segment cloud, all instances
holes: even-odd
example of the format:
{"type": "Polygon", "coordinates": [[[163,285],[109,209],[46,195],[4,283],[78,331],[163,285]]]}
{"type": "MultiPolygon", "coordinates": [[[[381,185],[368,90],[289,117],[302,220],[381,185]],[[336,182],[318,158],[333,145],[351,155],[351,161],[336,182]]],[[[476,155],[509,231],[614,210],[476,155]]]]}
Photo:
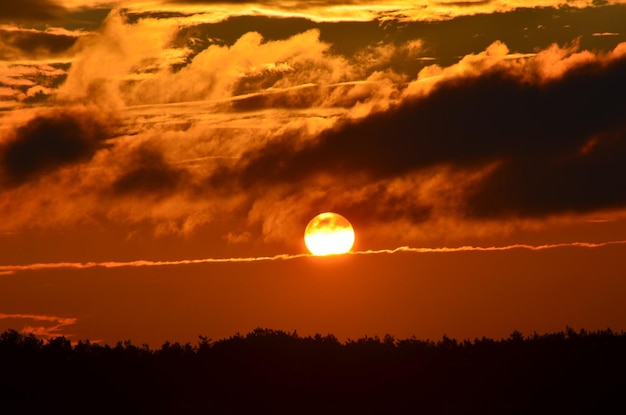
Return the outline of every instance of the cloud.
{"type": "MultiPolygon", "coordinates": [[[[78,318],[68,317],[61,317],[53,315],[27,314],[15,313],[0,313],[0,320],[25,320],[30,322],[20,330],[24,333],[31,333],[37,336],[44,337],[53,337],[67,335],[65,332],[67,326],[72,326],[76,324],[78,318]]],[[[72,337],[71,333],[69,336],[72,337]]]]}
{"type": "MultiPolygon", "coordinates": [[[[418,38],[425,25],[387,27],[382,23],[376,35],[341,49],[331,40],[358,26],[331,23],[297,33],[302,19],[267,19],[261,23],[262,34],[239,27],[233,40],[219,41],[221,26],[188,26],[187,17],[138,18],[129,23],[129,11],[112,11],[100,29],[75,41],[71,68],[61,66],[52,85],[40,85],[38,72],[18,75],[34,66],[13,66],[0,74],[6,85],[0,92],[24,103],[44,93],[53,109],[27,108],[1,114],[3,121],[29,113],[22,121],[1,124],[0,164],[4,178],[0,229],[15,231],[25,226],[46,226],[102,220],[127,229],[142,226],[158,233],[193,232],[208,224],[219,227],[225,241],[278,242],[290,249],[306,221],[322,210],[336,210],[350,218],[359,229],[397,233],[397,225],[406,230],[399,238],[409,238],[416,229],[465,231],[478,222],[521,220],[623,207],[625,202],[609,183],[620,183],[623,152],[622,100],[613,105],[608,98],[623,94],[623,45],[609,53],[577,51],[576,45],[536,49],[531,53],[513,53],[500,41],[481,52],[454,56],[455,65],[422,59],[433,53],[432,43],[418,38]],[[123,118],[123,125],[109,125],[111,111],[123,118]],[[77,102],[92,105],[79,115],[72,107],[77,102]],[[280,22],[280,30],[270,31],[273,21],[280,22]],[[68,76],[55,95],[55,87],[68,76]],[[43,143],[55,143],[43,151],[43,143]]],[[[231,28],[249,20],[232,19],[231,28]]],[[[437,26],[436,36],[450,26],[437,26]]]]}
{"type": "MultiPolygon", "coordinates": [[[[54,269],[87,269],[96,267],[109,268],[132,267],[153,267],[224,263],[236,263],[282,261],[292,260],[316,256],[308,253],[299,253],[297,254],[279,254],[271,256],[191,259],[168,261],[159,261],[141,260],[121,262],[75,262],[39,263],[20,265],[0,265],[0,272],[10,276],[18,272],[54,269]]],[[[561,248],[578,248],[593,249],[616,245],[626,245],[626,240],[617,240],[604,242],[570,242],[538,245],[520,244],[497,246],[469,246],[427,248],[403,246],[391,249],[385,249],[354,251],[349,252],[344,255],[372,255],[406,253],[417,253],[421,254],[432,253],[445,253],[474,251],[481,252],[487,252],[517,250],[526,250],[537,251],[561,248]]],[[[54,316],[17,314],[0,314],[0,319],[29,319],[39,321],[49,321],[59,323],[50,328],[39,327],[36,329],[32,327],[27,327],[22,331],[33,332],[38,335],[56,335],[63,326],[76,324],[76,318],[62,318],[54,316]]],[[[330,257],[321,257],[322,261],[330,257]]]]}
{"type": "Polygon", "coordinates": [[[118,195],[134,195],[142,197],[149,195],[167,195],[179,190],[190,176],[185,169],[168,164],[160,151],[147,145],[143,145],[131,153],[127,162],[127,170],[123,172],[120,176],[116,178],[112,185],[113,192],[118,195]]]}
{"type": "Polygon", "coordinates": [[[62,111],[53,111],[40,114],[20,125],[5,139],[0,148],[0,169],[3,174],[3,183],[8,186],[17,186],[57,170],[65,166],[87,161],[100,149],[104,147],[103,139],[108,138],[108,127],[99,116],[92,112],[82,109],[73,109],[62,111]]]}
{"type": "Polygon", "coordinates": [[[43,59],[62,54],[70,49],[75,43],[81,33],[74,33],[66,31],[42,31],[31,29],[21,29],[13,27],[0,27],[0,60],[37,59],[43,59]]]}
{"type": "Polygon", "coordinates": [[[23,64],[17,63],[4,65],[0,64],[0,94],[6,106],[16,108],[23,104],[43,102],[47,101],[54,94],[59,83],[63,81],[66,76],[66,72],[63,68],[68,66],[68,64],[60,63],[41,63],[35,62],[23,64]]]}
{"type": "MultiPolygon", "coordinates": [[[[196,55],[190,63],[175,73],[167,68],[130,84],[124,88],[125,99],[129,104],[150,103],[161,103],[231,98],[230,97],[272,88],[284,89],[305,84],[319,83],[324,84],[346,81],[346,61],[327,53],[330,46],[319,41],[319,31],[311,30],[282,41],[265,41],[260,34],[253,32],[247,33],[231,46],[212,45],[196,55]],[[249,50],[255,50],[255,54],[250,55],[249,50]]],[[[310,99],[305,99],[302,105],[311,106],[310,99]]]]}
{"type": "Polygon", "coordinates": [[[0,22],[16,23],[23,22],[48,22],[60,19],[67,10],[56,1],[52,0],[21,0],[19,1],[13,1],[3,2],[2,9],[0,12],[0,22]]]}
{"type": "Polygon", "coordinates": [[[595,37],[612,36],[620,36],[620,33],[608,32],[596,32],[591,35],[595,37]]]}
{"type": "MultiPolygon", "coordinates": [[[[320,41],[320,30],[313,29],[279,40],[269,40],[255,32],[246,32],[231,45],[217,44],[202,44],[201,50],[195,50],[196,38],[188,32],[181,40],[178,22],[173,20],[145,18],[129,25],[125,12],[113,11],[97,34],[79,39],[74,49],[78,52],[65,83],[59,90],[59,97],[65,100],[105,101],[116,107],[198,101],[229,101],[226,105],[237,111],[282,107],[287,108],[350,107],[363,104],[370,94],[377,94],[372,85],[383,85],[387,96],[398,91],[390,85],[390,79],[402,78],[393,74],[393,66],[402,61],[411,60],[419,54],[419,41],[411,41],[397,47],[378,47],[365,50],[353,59],[332,53],[330,44],[320,41]],[[254,48],[255,54],[248,54],[254,48]]],[[[362,105],[359,112],[367,112],[362,105]]]]}
{"type": "MultiPolygon", "coordinates": [[[[6,275],[13,275],[18,272],[54,269],[87,269],[96,267],[107,268],[134,267],[150,267],[173,266],[213,263],[237,263],[256,262],[279,261],[291,260],[306,257],[313,256],[310,254],[299,253],[301,254],[279,254],[271,256],[219,258],[188,259],[169,261],[160,261],[140,260],[121,262],[112,261],[106,262],[70,262],[48,263],[40,263],[21,265],[0,265],[0,271],[6,275]]],[[[0,319],[7,319],[20,318],[31,319],[41,321],[56,321],[60,322],[51,329],[55,331],[63,326],[75,323],[76,319],[63,319],[52,316],[45,316],[14,314],[0,314],[0,319]]]]}
{"type": "Polygon", "coordinates": [[[123,106],[119,90],[121,83],[133,81],[163,68],[168,68],[175,63],[179,63],[187,51],[168,47],[177,28],[177,22],[145,19],[133,24],[128,24],[121,10],[112,10],[99,29],[88,36],[81,37],[74,46],[75,58],[69,71],[67,81],[59,88],[58,97],[66,102],[88,102],[112,108],[123,106]]]}
{"type": "Polygon", "coordinates": [[[39,103],[44,102],[56,92],[56,88],[66,79],[66,70],[70,65],[73,53],[73,47],[78,39],[86,34],[79,31],[75,32],[59,28],[49,28],[45,30],[29,29],[6,25],[0,25],[0,88],[6,87],[2,94],[7,106],[18,107],[20,103],[39,103]]]}
{"type": "MultiPolygon", "coordinates": [[[[263,148],[245,153],[238,165],[221,167],[214,174],[212,183],[238,186],[249,191],[280,186],[291,189],[284,191],[299,193],[299,189],[313,187],[334,177],[342,177],[337,188],[368,187],[372,183],[447,169],[448,173],[482,171],[472,183],[463,182],[464,188],[451,189],[464,216],[487,219],[496,216],[528,217],[626,207],[626,193],[620,191],[626,184],[626,124],[623,116],[626,106],[620,98],[626,94],[626,57],[624,43],[608,56],[551,49],[535,58],[508,60],[506,48],[496,44],[480,55],[467,57],[456,66],[440,72],[422,94],[415,89],[399,104],[361,119],[345,121],[303,144],[288,135],[267,143],[263,148]],[[559,53],[559,61],[548,56],[559,53]]],[[[376,198],[371,194],[364,200],[394,201],[386,189],[376,198]]],[[[415,83],[429,80],[425,75],[415,83]]],[[[429,215],[417,215],[422,221],[429,215]]]]}
{"type": "Polygon", "coordinates": [[[612,241],[595,243],[587,242],[572,242],[538,245],[518,244],[499,246],[468,246],[429,248],[419,248],[404,246],[393,249],[370,250],[362,251],[356,251],[349,254],[356,255],[387,254],[392,254],[401,252],[422,253],[439,253],[462,252],[472,251],[485,252],[517,250],[526,250],[537,251],[561,248],[585,248],[589,249],[596,248],[600,248],[613,245],[621,245],[626,244],[626,239],[619,241],[612,241]]]}
{"type": "Polygon", "coordinates": [[[595,0],[501,0],[457,1],[425,0],[421,1],[397,0],[384,1],[368,0],[343,1],[339,2],[325,0],[315,1],[294,1],[268,0],[249,2],[242,2],[230,0],[167,0],[163,3],[165,9],[168,5],[175,5],[179,11],[181,7],[200,13],[204,11],[218,21],[233,15],[252,15],[261,13],[276,16],[301,16],[318,22],[343,21],[398,20],[409,21],[441,21],[461,16],[507,12],[521,8],[569,7],[574,8],[583,8],[602,5],[623,4],[624,0],[610,0],[599,2],[595,0]]]}

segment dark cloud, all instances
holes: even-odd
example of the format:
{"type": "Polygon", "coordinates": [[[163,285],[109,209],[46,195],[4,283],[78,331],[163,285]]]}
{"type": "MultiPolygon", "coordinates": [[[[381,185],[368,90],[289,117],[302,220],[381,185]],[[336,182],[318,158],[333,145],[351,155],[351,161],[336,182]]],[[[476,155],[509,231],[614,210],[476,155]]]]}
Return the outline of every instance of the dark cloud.
{"type": "Polygon", "coordinates": [[[149,194],[156,195],[166,195],[176,190],[189,179],[189,175],[187,171],[168,164],[161,153],[157,149],[144,145],[133,152],[129,158],[127,170],[117,178],[113,185],[113,191],[119,195],[132,195],[136,194],[143,195],[149,194]]]}
{"type": "MultiPolygon", "coordinates": [[[[286,39],[310,29],[319,29],[320,41],[331,45],[331,52],[351,59],[360,51],[380,45],[400,45],[419,39],[424,43],[419,56],[433,58],[440,66],[448,66],[457,62],[460,57],[487,48],[494,40],[500,40],[514,52],[531,53],[545,49],[553,43],[568,44],[578,37],[582,49],[611,51],[617,44],[626,40],[623,23],[626,19],[626,7],[620,5],[580,9],[568,7],[521,8],[510,12],[493,15],[486,13],[439,21],[419,21],[409,22],[393,20],[360,22],[356,21],[326,22],[314,22],[305,18],[257,16],[234,16],[219,22],[186,26],[179,31],[173,41],[173,46],[189,48],[192,52],[188,57],[188,61],[212,44],[232,45],[245,34],[252,31],[260,33],[266,41],[286,39]],[[620,35],[599,37],[591,34],[606,32],[617,33],[620,35]]],[[[406,51],[397,49],[384,68],[371,68],[381,70],[390,67],[396,72],[414,78],[421,68],[433,62],[416,59],[418,56],[406,56],[406,51]]]]}
{"type": "Polygon", "coordinates": [[[428,201],[422,201],[411,191],[398,194],[393,192],[386,186],[382,184],[370,186],[360,191],[357,198],[349,194],[353,187],[350,182],[344,184],[341,178],[337,178],[337,184],[328,193],[333,196],[317,201],[317,206],[325,206],[326,210],[341,212],[347,216],[355,227],[367,228],[367,224],[375,220],[381,223],[388,223],[404,219],[412,223],[423,223],[432,217],[432,207],[428,201]]]}
{"type": "Polygon", "coordinates": [[[186,13],[169,11],[165,12],[145,11],[135,11],[126,9],[122,9],[122,13],[126,20],[129,24],[133,24],[137,23],[140,19],[173,19],[186,17],[192,14],[186,13]]]}
{"type": "Polygon", "coordinates": [[[9,0],[2,2],[2,7],[0,7],[0,22],[8,22],[12,23],[25,22],[46,22],[58,20],[67,10],[57,2],[52,0],[21,0],[17,1],[9,0]]]}
{"type": "Polygon", "coordinates": [[[7,59],[29,57],[36,58],[40,58],[61,53],[69,49],[75,44],[77,37],[61,34],[56,34],[27,30],[4,30],[0,29],[0,59],[7,59]]]}
{"type": "Polygon", "coordinates": [[[542,157],[510,160],[480,184],[471,192],[467,203],[469,216],[478,217],[498,217],[514,215],[537,216],[559,212],[583,212],[606,208],[623,208],[626,204],[626,127],[614,131],[602,132],[595,136],[595,144],[590,146],[589,153],[563,155],[562,159],[542,157]]]}
{"type": "Polygon", "coordinates": [[[344,182],[360,176],[363,183],[393,178],[442,166],[454,169],[478,169],[498,162],[500,167],[473,188],[464,190],[467,215],[481,217],[500,215],[538,216],[565,211],[585,211],[626,205],[626,100],[626,57],[608,62],[601,59],[573,67],[560,78],[547,82],[533,82],[500,68],[475,76],[461,77],[444,82],[426,97],[408,101],[389,111],[374,114],[361,121],[348,123],[325,133],[304,148],[297,146],[297,138],[286,136],[270,143],[261,151],[244,155],[243,167],[218,169],[213,178],[215,184],[233,183],[248,189],[279,183],[297,187],[322,175],[338,177],[344,182]]]}
{"type": "Polygon", "coordinates": [[[103,141],[108,135],[108,128],[93,114],[83,111],[72,112],[66,111],[37,116],[16,129],[12,137],[0,149],[0,169],[3,174],[3,182],[9,186],[16,186],[35,179],[65,166],[89,160],[104,145],[103,141]]]}

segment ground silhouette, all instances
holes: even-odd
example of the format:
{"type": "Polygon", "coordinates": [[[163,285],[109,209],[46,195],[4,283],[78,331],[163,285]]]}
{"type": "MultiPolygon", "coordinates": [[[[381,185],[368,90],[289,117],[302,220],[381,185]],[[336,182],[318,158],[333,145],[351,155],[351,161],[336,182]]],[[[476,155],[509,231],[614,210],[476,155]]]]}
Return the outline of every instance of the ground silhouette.
{"type": "Polygon", "coordinates": [[[568,329],[563,332],[526,336],[514,331],[508,339],[495,340],[486,338],[461,341],[445,337],[438,341],[369,337],[341,342],[332,335],[299,336],[295,333],[259,328],[247,334],[214,341],[200,335],[197,345],[165,342],[158,350],[136,345],[127,340],[112,346],[81,341],[73,345],[65,336],[45,340],[10,329],[0,335],[0,414],[76,414],[404,414],[587,414],[620,413],[625,410],[626,382],[626,334],[605,330],[591,332],[568,329]]]}

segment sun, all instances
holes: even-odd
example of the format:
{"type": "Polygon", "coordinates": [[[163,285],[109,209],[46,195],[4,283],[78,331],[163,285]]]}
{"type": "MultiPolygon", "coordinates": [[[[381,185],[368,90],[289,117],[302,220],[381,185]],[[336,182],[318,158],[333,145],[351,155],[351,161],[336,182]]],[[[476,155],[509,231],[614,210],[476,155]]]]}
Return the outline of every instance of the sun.
{"type": "Polygon", "coordinates": [[[318,256],[322,256],[344,254],[350,251],[355,241],[355,234],[352,226],[348,220],[339,214],[331,212],[325,212],[316,216],[310,221],[306,227],[304,235],[304,240],[307,247],[311,254],[318,256]]]}

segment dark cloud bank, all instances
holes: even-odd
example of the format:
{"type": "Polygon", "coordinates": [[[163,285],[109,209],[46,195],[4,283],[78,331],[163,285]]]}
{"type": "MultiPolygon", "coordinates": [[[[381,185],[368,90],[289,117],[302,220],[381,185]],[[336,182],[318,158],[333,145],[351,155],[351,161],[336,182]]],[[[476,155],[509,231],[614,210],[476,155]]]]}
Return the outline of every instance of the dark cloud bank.
{"type": "Polygon", "coordinates": [[[0,22],[31,22],[42,21],[44,22],[59,19],[62,14],[67,10],[57,2],[50,0],[4,0],[1,5],[0,10],[0,22]]]}
{"type": "MultiPolygon", "coordinates": [[[[626,39],[623,23],[626,19],[626,8],[622,5],[580,8],[566,7],[521,8],[505,13],[469,15],[440,21],[424,21],[404,22],[392,20],[383,22],[369,21],[314,22],[305,18],[256,16],[234,16],[216,23],[204,23],[183,28],[178,33],[174,41],[175,45],[193,50],[192,57],[213,43],[231,45],[246,33],[253,31],[260,33],[266,41],[286,39],[304,31],[316,28],[320,31],[320,40],[331,45],[331,51],[349,58],[359,51],[371,46],[386,44],[398,45],[417,39],[423,41],[423,56],[434,58],[440,66],[448,66],[456,63],[459,57],[485,49],[496,39],[506,44],[512,51],[528,53],[547,48],[553,43],[566,44],[578,36],[581,48],[589,50],[610,50],[626,39]],[[593,36],[593,33],[612,32],[616,36],[593,36]]],[[[394,71],[413,77],[421,68],[433,62],[416,60],[403,60],[394,64],[394,71]]],[[[147,16],[128,14],[129,21],[147,16]]]]}
{"type": "Polygon", "coordinates": [[[243,167],[220,169],[213,178],[213,183],[220,184],[236,182],[244,188],[263,187],[280,183],[297,187],[323,173],[344,178],[360,174],[370,181],[397,177],[439,166],[447,166],[453,169],[477,169],[497,162],[498,167],[484,179],[464,192],[463,210],[469,217],[520,216],[533,217],[565,212],[581,212],[626,206],[626,57],[609,61],[597,60],[576,66],[557,79],[547,82],[525,80],[498,67],[480,75],[448,80],[426,97],[407,101],[390,111],[378,113],[358,122],[351,122],[324,133],[308,147],[296,150],[290,137],[270,143],[262,151],[246,154],[243,167]]]}
{"type": "Polygon", "coordinates": [[[131,195],[138,195],[144,197],[148,195],[161,196],[165,196],[170,193],[177,191],[189,180],[189,173],[185,170],[168,164],[163,155],[158,149],[149,147],[148,145],[142,145],[130,154],[126,163],[127,169],[113,184],[112,189],[115,194],[120,196],[131,195]]]}
{"type": "Polygon", "coordinates": [[[104,139],[109,137],[109,129],[96,114],[85,111],[75,111],[67,109],[43,114],[35,117],[16,129],[13,135],[0,149],[0,171],[2,175],[1,184],[11,187],[18,186],[55,171],[65,166],[87,161],[93,157],[97,150],[104,147],[104,139]]]}
{"type": "Polygon", "coordinates": [[[35,58],[45,56],[52,56],[67,51],[75,44],[77,37],[61,34],[53,34],[49,33],[23,30],[4,30],[0,29],[0,59],[18,57],[26,57],[35,58]]]}

